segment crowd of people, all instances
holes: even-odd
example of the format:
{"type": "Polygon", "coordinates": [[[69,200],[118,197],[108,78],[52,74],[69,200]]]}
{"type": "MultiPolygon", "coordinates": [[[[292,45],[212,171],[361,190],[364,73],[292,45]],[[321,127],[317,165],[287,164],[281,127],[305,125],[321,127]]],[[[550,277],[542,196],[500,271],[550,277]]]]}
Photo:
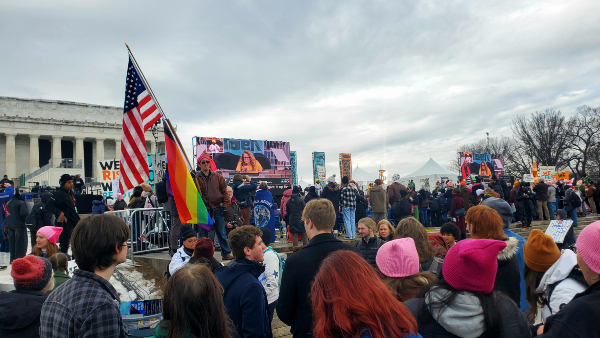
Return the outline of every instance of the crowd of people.
{"type": "MultiPolygon", "coordinates": [[[[515,182],[512,186],[492,176],[490,182],[438,182],[432,191],[416,190],[413,182],[404,187],[396,174],[387,189],[379,179],[364,193],[356,183],[343,176],[340,185],[331,177],[325,185],[286,189],[278,211],[267,185],[251,180],[249,176],[235,175],[230,187],[219,173],[211,171],[209,161],[200,159],[197,176],[203,200],[215,224],[210,230],[191,224],[180,224],[173,195],[161,202],[160,193],[145,184],[135,188],[127,208],[157,207],[162,204],[172,213],[169,245],[171,257],[163,303],[163,319],[154,332],[154,337],[273,337],[271,324],[275,315],[290,327],[294,337],[598,337],[600,253],[596,246],[600,236],[600,221],[588,225],[578,237],[567,235],[562,244],[535,228],[527,240],[509,229],[515,221],[528,228],[533,219],[571,219],[576,227],[578,214],[598,210],[597,182],[515,182]],[[282,226],[287,228],[296,251],[285,258],[269,245],[274,242],[275,226],[270,219],[263,222],[257,204],[269,209],[269,216],[280,211],[282,226]],[[219,250],[226,265],[214,258],[215,250],[219,250]],[[342,233],[354,244],[347,244],[336,235],[342,233]],[[427,232],[433,226],[440,227],[439,232],[427,232]]],[[[119,312],[119,295],[109,281],[115,267],[126,260],[129,240],[141,235],[117,217],[100,212],[80,220],[75,205],[73,176],[63,175],[60,190],[44,196],[31,213],[23,212],[19,192],[6,182],[0,196],[7,225],[18,224],[8,236],[15,291],[0,294],[0,335],[4,337],[125,337],[129,333],[119,312]],[[73,274],[68,274],[69,248],[78,267],[73,274]],[[27,227],[31,233],[32,253],[26,256],[27,238],[27,227]],[[16,215],[21,219],[22,223],[10,223],[16,215]],[[54,216],[57,226],[49,224],[54,216]]]]}

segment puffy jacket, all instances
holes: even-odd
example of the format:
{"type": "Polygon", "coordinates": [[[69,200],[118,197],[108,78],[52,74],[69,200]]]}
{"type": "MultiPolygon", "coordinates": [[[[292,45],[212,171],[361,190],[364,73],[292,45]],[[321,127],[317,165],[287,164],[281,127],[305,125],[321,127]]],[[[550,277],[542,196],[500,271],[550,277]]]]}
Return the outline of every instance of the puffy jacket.
{"type": "Polygon", "coordinates": [[[96,200],[92,201],[92,214],[102,214],[106,211],[105,206],[103,201],[99,200],[96,200]]]}
{"type": "Polygon", "coordinates": [[[452,207],[452,201],[454,196],[453,195],[451,190],[449,189],[444,193],[443,197],[447,200],[445,200],[445,207],[446,212],[450,211],[450,210],[452,207]]]}
{"type": "MultiPolygon", "coordinates": [[[[180,269],[188,263],[191,257],[191,255],[187,252],[185,247],[181,246],[176,252],[173,256],[169,265],[169,273],[172,275],[178,270],[180,269]]],[[[193,249],[192,252],[193,254],[193,249]]]]}
{"type": "MultiPolygon", "coordinates": [[[[478,298],[473,294],[467,291],[458,292],[451,305],[440,308],[430,308],[428,305],[431,299],[438,300],[445,295],[445,290],[435,289],[429,292],[426,298],[411,298],[404,303],[417,321],[419,332],[423,337],[434,337],[438,338],[447,337],[480,337],[485,331],[482,308],[478,298]]],[[[494,293],[496,307],[502,317],[501,332],[501,338],[529,338],[531,334],[527,320],[523,312],[507,297],[499,293],[494,293]]]]}
{"type": "Polygon", "coordinates": [[[552,203],[555,202],[556,202],[556,189],[554,186],[550,185],[549,187],[548,185],[548,202],[552,203]]]}
{"type": "Polygon", "coordinates": [[[280,202],[280,207],[281,215],[282,219],[285,219],[288,214],[287,213],[287,205],[286,207],[287,202],[290,198],[292,194],[293,190],[294,189],[288,189],[283,192],[283,195],[280,202]]]}
{"type": "Polygon", "coordinates": [[[438,199],[432,199],[430,200],[429,201],[429,207],[432,212],[437,212],[441,211],[441,208],[440,203],[438,199]]]}
{"type": "MultiPolygon", "coordinates": [[[[221,174],[215,173],[209,170],[209,173],[206,177],[200,170],[197,174],[197,176],[203,200],[207,208],[214,209],[219,207],[223,207],[225,208],[229,206],[230,202],[229,198],[227,198],[227,186],[225,181],[221,174]]],[[[235,197],[235,190],[234,195],[235,197]]]]}
{"type": "Polygon", "coordinates": [[[515,238],[519,241],[517,254],[516,252],[518,261],[520,277],[520,303],[518,303],[522,311],[526,311],[529,307],[529,304],[525,298],[526,294],[526,287],[524,277],[524,268],[525,264],[524,259],[524,245],[526,241],[523,237],[515,233],[505,226],[503,229],[505,235],[510,238],[511,237],[515,238]]]}
{"type": "MultiPolygon", "coordinates": [[[[232,185],[233,194],[237,201],[246,201],[248,206],[242,209],[250,207],[252,203],[251,204],[252,199],[251,198],[251,193],[257,190],[258,184],[256,181],[251,181],[246,184],[242,182],[238,181],[234,181],[232,185]]],[[[282,212],[283,214],[283,209],[282,212]]]]}
{"type": "Polygon", "coordinates": [[[544,305],[542,312],[542,320],[545,322],[548,317],[558,312],[564,305],[569,303],[577,294],[587,290],[588,284],[584,285],[572,278],[568,278],[569,274],[577,265],[577,258],[575,253],[570,250],[563,250],[561,256],[546,272],[542,278],[540,284],[536,290],[539,293],[544,293],[549,303],[544,305]],[[551,295],[550,294],[551,287],[554,283],[556,285],[551,295]]]}
{"type": "Polygon", "coordinates": [[[387,195],[383,189],[383,186],[377,185],[370,190],[369,199],[371,207],[373,213],[387,213],[387,205],[388,207],[387,195]]]}
{"type": "Polygon", "coordinates": [[[7,204],[7,208],[9,213],[9,215],[6,220],[7,226],[9,228],[17,229],[18,228],[26,228],[25,221],[28,215],[27,205],[25,201],[17,197],[13,197],[7,204]]]}
{"type": "Polygon", "coordinates": [[[305,226],[302,220],[302,213],[306,204],[304,200],[302,200],[298,194],[292,194],[290,198],[286,203],[286,209],[289,215],[290,232],[295,233],[301,233],[305,232],[305,226]]]}
{"type": "Polygon", "coordinates": [[[548,194],[549,189],[548,185],[544,182],[540,182],[534,186],[533,190],[536,194],[536,200],[543,201],[547,201],[549,198],[549,192],[548,194]]]}
{"type": "Polygon", "coordinates": [[[363,238],[359,241],[355,243],[355,247],[359,249],[364,259],[370,264],[377,269],[376,258],[379,248],[386,242],[381,239],[375,236],[368,240],[368,242],[363,238]]]}
{"type": "Polygon", "coordinates": [[[239,258],[234,260],[226,266],[216,270],[215,275],[217,279],[222,286],[224,291],[224,302],[227,312],[235,327],[239,337],[257,337],[272,338],[271,324],[268,312],[268,304],[265,290],[257,278],[265,271],[265,267],[261,264],[244,258],[240,259],[239,258]]]}
{"type": "MultiPolygon", "coordinates": [[[[445,197],[445,193],[441,194],[437,197],[437,200],[440,206],[441,211],[443,214],[447,213],[449,209],[447,203],[447,198],[445,197]]],[[[451,202],[450,205],[451,207],[451,202]]]]}
{"type": "Polygon", "coordinates": [[[5,338],[22,338],[39,337],[40,320],[41,308],[47,296],[40,291],[24,290],[16,290],[0,294],[0,337],[5,338]]]}
{"type": "Polygon", "coordinates": [[[334,209],[336,213],[336,218],[339,213],[340,207],[339,209],[340,201],[340,191],[341,193],[340,187],[337,183],[331,182],[329,182],[325,187],[321,193],[321,198],[325,198],[331,201],[333,205],[334,209]]]}

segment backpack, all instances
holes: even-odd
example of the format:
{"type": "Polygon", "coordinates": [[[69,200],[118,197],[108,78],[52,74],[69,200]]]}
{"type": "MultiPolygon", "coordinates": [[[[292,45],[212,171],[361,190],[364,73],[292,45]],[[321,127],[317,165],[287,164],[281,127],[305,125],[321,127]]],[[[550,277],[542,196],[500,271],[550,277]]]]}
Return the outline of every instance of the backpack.
{"type": "Polygon", "coordinates": [[[158,203],[165,204],[168,200],[167,186],[166,181],[163,180],[155,184],[155,190],[158,203]]]}
{"type": "MultiPolygon", "coordinates": [[[[584,277],[582,272],[577,266],[575,267],[574,267],[566,278],[562,280],[550,285],[549,287],[549,291],[547,299],[545,301],[545,305],[547,305],[550,310],[552,315],[552,310],[549,306],[552,294],[555,289],[560,283],[569,278],[573,279],[582,285],[586,287],[588,286],[587,282],[584,277]]],[[[561,304],[559,309],[562,309],[562,307],[567,304],[561,304]]]]}
{"type": "Polygon", "coordinates": [[[570,201],[571,207],[574,208],[581,207],[581,200],[579,196],[574,192],[571,194],[570,201]]]}
{"type": "Polygon", "coordinates": [[[131,204],[130,209],[144,208],[144,206],[146,202],[146,198],[144,197],[145,198],[141,198],[135,201],[131,204]]]}
{"type": "Polygon", "coordinates": [[[268,246],[266,251],[264,252],[270,251],[274,252],[278,258],[279,260],[279,281],[278,285],[280,289],[281,286],[282,275],[286,261],[277,251],[273,250],[271,246],[268,246]]]}
{"type": "Polygon", "coordinates": [[[405,203],[403,207],[401,203],[400,202],[404,199],[400,199],[393,204],[391,208],[394,215],[402,216],[403,215],[407,215],[411,214],[410,205],[410,203],[405,203]]]}

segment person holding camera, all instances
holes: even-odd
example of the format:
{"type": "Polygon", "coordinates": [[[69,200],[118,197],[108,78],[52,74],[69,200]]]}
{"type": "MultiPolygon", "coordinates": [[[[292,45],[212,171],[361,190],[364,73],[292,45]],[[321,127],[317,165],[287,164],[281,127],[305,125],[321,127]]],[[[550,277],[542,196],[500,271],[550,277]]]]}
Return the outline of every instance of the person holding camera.
{"type": "Polygon", "coordinates": [[[236,174],[233,178],[233,182],[232,186],[233,192],[233,196],[237,201],[240,210],[242,215],[243,215],[244,223],[239,225],[249,225],[250,219],[250,212],[252,208],[252,202],[251,193],[257,190],[259,184],[255,181],[252,181],[249,176],[243,176],[240,174],[236,174]]]}
{"type": "Polygon", "coordinates": [[[230,200],[231,204],[226,208],[224,212],[224,216],[226,227],[226,231],[227,237],[231,231],[243,225],[244,225],[244,220],[237,200],[234,196],[233,187],[227,187],[227,191],[228,199],[230,200]]]}

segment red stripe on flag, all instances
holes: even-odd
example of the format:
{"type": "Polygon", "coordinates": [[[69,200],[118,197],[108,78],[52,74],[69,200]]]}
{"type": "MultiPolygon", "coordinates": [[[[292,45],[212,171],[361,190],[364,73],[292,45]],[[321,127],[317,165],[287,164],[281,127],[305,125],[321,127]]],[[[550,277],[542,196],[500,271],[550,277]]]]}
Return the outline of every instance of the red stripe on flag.
{"type": "MultiPolygon", "coordinates": [[[[169,172],[169,176],[171,183],[171,187],[174,193],[173,195],[177,206],[185,206],[186,202],[183,196],[186,196],[185,181],[189,173],[177,146],[175,142],[168,133],[165,133],[165,147],[167,154],[167,163],[169,172]]],[[[188,209],[178,207],[178,211],[180,218],[189,220],[191,219],[191,215],[188,209]]]]}

